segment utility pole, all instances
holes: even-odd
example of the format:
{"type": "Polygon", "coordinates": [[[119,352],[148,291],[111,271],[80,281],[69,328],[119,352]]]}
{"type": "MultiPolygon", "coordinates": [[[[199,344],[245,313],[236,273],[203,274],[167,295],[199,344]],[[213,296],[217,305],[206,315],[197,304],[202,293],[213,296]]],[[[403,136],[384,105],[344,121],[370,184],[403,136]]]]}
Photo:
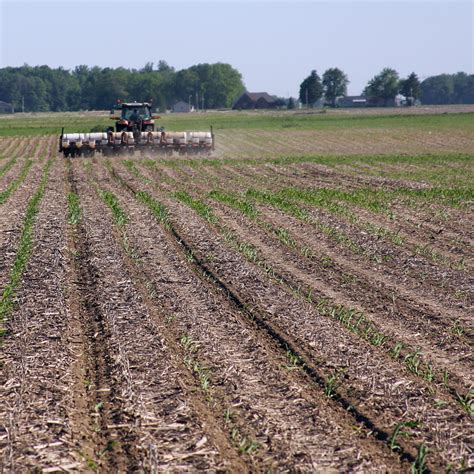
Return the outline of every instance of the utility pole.
{"type": "Polygon", "coordinates": [[[24,96],[22,96],[22,113],[24,113],[25,112],[24,107],[24,96]]]}
{"type": "Polygon", "coordinates": [[[204,108],[204,93],[202,93],[201,100],[201,109],[203,112],[204,108]]]}
{"type": "Polygon", "coordinates": [[[306,107],[307,109],[309,105],[308,102],[308,88],[306,88],[306,107]]]}
{"type": "Polygon", "coordinates": [[[195,95],[196,111],[199,111],[199,95],[197,91],[196,91],[195,95]]]}
{"type": "Polygon", "coordinates": [[[192,95],[190,94],[188,98],[189,111],[190,110],[191,112],[191,99],[192,95]]]}

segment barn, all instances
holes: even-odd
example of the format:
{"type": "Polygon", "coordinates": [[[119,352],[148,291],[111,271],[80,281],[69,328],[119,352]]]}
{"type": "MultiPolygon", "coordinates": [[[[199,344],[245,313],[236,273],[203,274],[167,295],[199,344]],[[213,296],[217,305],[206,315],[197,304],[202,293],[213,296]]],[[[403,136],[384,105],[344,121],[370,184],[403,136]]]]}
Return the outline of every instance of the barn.
{"type": "Polygon", "coordinates": [[[244,92],[235,102],[233,106],[233,110],[248,109],[267,109],[274,108],[278,105],[275,100],[272,96],[265,92],[256,92],[258,93],[244,92]]]}

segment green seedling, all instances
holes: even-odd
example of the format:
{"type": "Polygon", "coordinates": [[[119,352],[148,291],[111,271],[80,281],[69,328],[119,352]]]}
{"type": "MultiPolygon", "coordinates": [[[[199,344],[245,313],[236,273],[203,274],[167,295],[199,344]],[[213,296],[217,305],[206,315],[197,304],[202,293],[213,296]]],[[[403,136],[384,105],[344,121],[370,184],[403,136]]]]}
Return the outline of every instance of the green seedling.
{"type": "Polygon", "coordinates": [[[97,412],[101,411],[104,407],[104,403],[102,402],[100,402],[95,405],[94,410],[97,412]]]}
{"type": "Polygon", "coordinates": [[[400,437],[407,438],[411,436],[411,433],[407,431],[404,431],[404,428],[415,428],[419,426],[419,423],[415,421],[406,421],[404,422],[400,422],[396,425],[394,430],[392,434],[389,439],[389,447],[394,451],[401,451],[401,447],[396,440],[400,437]]]}
{"type": "Polygon", "coordinates": [[[420,352],[418,351],[413,352],[415,353],[409,354],[404,358],[405,364],[408,369],[409,370],[416,375],[420,375],[421,369],[421,367],[420,352]]]}
{"type": "Polygon", "coordinates": [[[435,399],[435,407],[438,408],[442,408],[444,407],[449,404],[445,401],[440,399],[435,399]]]}
{"type": "Polygon", "coordinates": [[[429,383],[433,382],[435,374],[434,376],[434,373],[433,368],[431,365],[427,365],[426,368],[425,372],[424,377],[429,383]]]}
{"type": "Polygon", "coordinates": [[[224,413],[224,416],[225,424],[229,424],[234,421],[235,416],[233,412],[232,412],[230,408],[227,408],[224,413]]]}
{"type": "Polygon", "coordinates": [[[467,393],[463,395],[456,392],[457,399],[460,404],[467,413],[474,413],[474,389],[470,388],[467,393]]]}
{"type": "Polygon", "coordinates": [[[154,198],[148,193],[144,191],[139,191],[135,193],[135,198],[140,202],[145,205],[149,208],[156,219],[167,228],[171,227],[170,226],[169,217],[169,213],[165,206],[158,201],[154,198]]]}
{"type": "Polygon", "coordinates": [[[21,170],[19,176],[14,180],[10,184],[4,191],[0,192],[0,204],[6,202],[11,195],[22,183],[25,179],[33,163],[33,160],[28,159],[21,170]]]}
{"type": "Polygon", "coordinates": [[[289,364],[285,367],[289,370],[301,369],[305,366],[305,364],[302,358],[298,355],[294,353],[289,349],[288,349],[286,353],[286,356],[289,364]]]}
{"type": "MultiPolygon", "coordinates": [[[[5,287],[0,297],[0,324],[6,319],[13,309],[14,293],[21,281],[22,276],[26,268],[31,252],[33,244],[33,228],[45,190],[48,179],[49,173],[53,160],[49,158],[44,169],[40,183],[36,191],[28,203],[24,219],[18,246],[10,273],[9,281],[5,287]]],[[[0,338],[4,333],[3,328],[0,331],[0,338]]]]}
{"type": "Polygon", "coordinates": [[[122,227],[126,225],[128,221],[127,217],[124,210],[122,209],[116,196],[112,193],[108,191],[99,190],[99,194],[101,198],[107,205],[111,209],[113,216],[114,221],[117,226],[122,227]]]}
{"type": "Polygon", "coordinates": [[[239,452],[243,454],[251,455],[258,451],[258,450],[260,446],[257,442],[249,438],[245,437],[244,437],[240,440],[239,445],[239,452]]]}
{"type": "Polygon", "coordinates": [[[335,396],[337,387],[339,386],[339,382],[341,373],[345,371],[341,370],[338,370],[340,371],[334,371],[334,372],[326,381],[325,385],[324,392],[327,397],[332,398],[335,396]]]}
{"type": "Polygon", "coordinates": [[[174,192],[174,197],[178,200],[185,204],[192,209],[199,215],[208,222],[212,224],[216,224],[220,221],[215,215],[210,207],[199,199],[195,199],[186,192],[184,191],[174,192]]]}
{"type": "Polygon", "coordinates": [[[214,190],[209,193],[209,197],[230,207],[239,211],[243,214],[251,219],[256,219],[258,212],[253,204],[247,200],[243,196],[235,194],[230,192],[226,192],[219,190],[214,190]]]}
{"type": "Polygon", "coordinates": [[[180,340],[180,343],[183,348],[187,351],[191,352],[195,352],[197,349],[197,345],[190,335],[183,335],[180,340]]]}
{"type": "Polygon", "coordinates": [[[458,337],[462,337],[464,335],[465,331],[464,327],[462,326],[458,320],[457,319],[454,323],[454,324],[451,329],[452,334],[453,334],[458,337]]]}
{"type": "Polygon", "coordinates": [[[70,192],[67,197],[68,207],[68,223],[71,225],[76,225],[80,222],[81,218],[81,212],[79,196],[76,193],[70,192]]]}
{"type": "Polygon", "coordinates": [[[411,467],[411,470],[412,474],[426,474],[427,472],[426,457],[429,451],[425,446],[423,443],[419,448],[417,454],[416,458],[411,467]]]}
{"type": "Polygon", "coordinates": [[[403,344],[399,342],[397,342],[391,351],[392,356],[394,359],[398,359],[403,348],[403,344]]]}
{"type": "Polygon", "coordinates": [[[443,372],[443,384],[446,388],[448,386],[449,378],[450,375],[447,369],[444,369],[443,372]]]}

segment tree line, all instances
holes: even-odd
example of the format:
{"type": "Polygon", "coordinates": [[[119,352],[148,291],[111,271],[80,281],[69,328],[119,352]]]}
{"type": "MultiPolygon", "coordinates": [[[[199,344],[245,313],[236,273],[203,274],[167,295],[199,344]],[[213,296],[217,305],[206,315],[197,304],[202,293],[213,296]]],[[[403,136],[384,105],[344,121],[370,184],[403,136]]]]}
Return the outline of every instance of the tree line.
{"type": "MultiPolygon", "coordinates": [[[[156,64],[148,63],[140,69],[89,67],[81,64],[72,70],[42,66],[7,67],[0,69],[0,100],[12,104],[16,111],[65,111],[109,109],[117,100],[151,101],[158,110],[169,108],[176,102],[182,100],[200,109],[228,108],[245,90],[241,73],[230,65],[225,63],[199,64],[177,71],[163,60],[156,64]]],[[[404,79],[393,68],[385,68],[370,80],[362,93],[373,101],[372,105],[390,105],[399,94],[405,97],[407,106],[420,102],[424,104],[441,104],[474,103],[474,76],[461,72],[454,74],[445,74],[429,77],[421,81],[414,72],[404,79]]],[[[312,105],[323,98],[327,105],[336,106],[339,97],[346,97],[349,80],[346,74],[338,68],[330,68],[320,77],[315,69],[300,83],[299,100],[304,104],[312,105]]],[[[292,97],[288,100],[280,98],[277,105],[293,108],[296,104],[292,97]]]]}
{"type": "MultiPolygon", "coordinates": [[[[443,74],[426,78],[421,82],[415,72],[411,73],[407,78],[401,78],[396,70],[391,68],[384,68],[381,72],[370,79],[361,95],[367,97],[372,105],[391,105],[398,95],[404,96],[406,105],[413,105],[420,101],[424,104],[430,105],[435,104],[474,104],[474,75],[469,75],[463,72],[455,74],[443,74]]],[[[338,98],[347,96],[347,86],[349,82],[347,75],[341,70],[337,68],[326,69],[321,79],[316,70],[311,71],[310,75],[300,84],[299,99],[303,104],[313,105],[323,98],[326,105],[336,106],[338,98]]]]}
{"type": "Polygon", "coordinates": [[[164,61],[159,61],[156,67],[153,63],[148,63],[141,69],[88,67],[84,65],[77,66],[71,71],[60,67],[54,69],[47,66],[36,66],[8,67],[0,69],[0,100],[12,104],[16,111],[57,111],[100,110],[109,109],[119,99],[126,101],[153,101],[154,106],[158,109],[170,108],[175,102],[182,100],[198,108],[226,108],[231,106],[233,102],[245,89],[240,72],[228,64],[221,63],[196,65],[177,71],[164,61]]]}

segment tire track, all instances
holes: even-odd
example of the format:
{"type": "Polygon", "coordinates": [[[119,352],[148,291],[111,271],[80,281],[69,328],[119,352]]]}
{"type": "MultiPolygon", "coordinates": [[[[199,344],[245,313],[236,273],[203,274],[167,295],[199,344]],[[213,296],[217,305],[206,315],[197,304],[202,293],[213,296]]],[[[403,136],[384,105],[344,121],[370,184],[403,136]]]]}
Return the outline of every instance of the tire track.
{"type": "MultiPolygon", "coordinates": [[[[131,231],[136,237],[134,241],[139,248],[150,278],[163,295],[160,300],[198,343],[200,348],[210,365],[216,386],[223,385],[233,411],[239,412],[239,404],[244,403],[245,411],[240,414],[257,434],[257,440],[268,451],[261,454],[274,469],[308,469],[311,465],[315,469],[328,468],[345,469],[349,466],[361,468],[360,462],[365,466],[381,467],[380,462],[387,462],[384,446],[369,440],[365,451],[359,452],[361,440],[356,441],[357,450],[345,448],[347,459],[339,459],[332,443],[336,442],[339,447],[345,446],[344,434],[352,422],[338,405],[333,405],[323,397],[321,392],[312,388],[303,372],[299,371],[292,376],[292,371],[282,370],[281,366],[288,364],[287,356],[288,348],[263,335],[248,318],[242,305],[237,304],[226,288],[218,286],[209,273],[202,275],[202,268],[197,261],[197,278],[186,270],[180,269],[175,254],[184,260],[187,248],[180,235],[172,227],[170,236],[158,228],[156,224],[142,224],[150,220],[137,204],[130,203],[130,196],[126,195],[121,198],[122,205],[128,207],[130,215],[137,215],[130,224],[131,231]],[[209,290],[215,302],[202,306],[209,298],[209,290]],[[319,428],[307,426],[308,422],[316,416],[314,422],[319,428]],[[325,434],[323,426],[331,426],[332,434],[325,434]],[[157,283],[156,274],[160,275],[158,282],[170,282],[164,286],[157,283]],[[360,461],[353,459],[357,451],[361,457],[360,461]],[[326,459],[330,452],[337,460],[326,459]],[[375,452],[379,461],[372,465],[375,452]],[[338,427],[337,419],[346,424],[338,427]],[[185,286],[170,283],[186,282],[185,286]],[[285,439],[293,439],[288,446],[285,439]],[[194,314],[200,315],[197,321],[194,314]]],[[[100,183],[105,183],[108,179],[101,173],[100,183]]],[[[122,194],[120,189],[115,188],[116,192],[122,194]]],[[[257,464],[262,468],[266,465],[257,464]]]]}
{"type": "Polygon", "coordinates": [[[336,331],[332,322],[309,315],[312,310],[298,303],[289,295],[284,295],[274,286],[267,284],[258,273],[231,252],[223,249],[221,239],[197,221],[191,212],[182,206],[160,195],[161,200],[172,210],[175,223],[184,235],[195,255],[205,261],[208,268],[223,281],[226,287],[231,289],[246,306],[262,311],[262,319],[279,333],[299,353],[304,354],[304,360],[309,366],[317,360],[319,369],[329,376],[337,366],[344,370],[344,394],[361,413],[370,414],[366,419],[377,420],[376,426],[384,426],[385,433],[401,419],[418,419],[424,421],[408,444],[412,447],[414,442],[425,443],[432,448],[431,461],[437,467],[449,462],[461,463],[468,454],[469,438],[472,434],[468,428],[467,418],[463,417],[462,428],[463,438],[455,440],[460,427],[459,410],[448,404],[442,409],[432,410],[434,399],[430,393],[430,388],[406,375],[401,376],[399,366],[389,359],[375,360],[372,349],[362,341],[352,341],[352,336],[336,331]],[[352,355],[350,365],[341,357],[346,351],[352,355]],[[405,414],[401,409],[407,402],[407,397],[414,402],[406,407],[405,414]],[[313,330],[316,320],[318,331],[313,330]],[[297,322],[293,316],[300,315],[297,322]]]}
{"type": "Polygon", "coordinates": [[[100,203],[96,191],[81,168],[82,164],[73,162],[73,169],[84,215],[84,225],[88,247],[87,265],[93,265],[95,290],[91,297],[95,314],[100,313],[101,322],[98,330],[101,334],[95,344],[105,347],[109,373],[107,384],[110,400],[108,404],[104,403],[104,412],[109,411],[112,422],[107,421],[105,429],[112,430],[111,438],[120,446],[122,461],[128,470],[143,470],[154,472],[166,470],[223,470],[230,461],[223,460],[218,453],[225,450],[215,433],[206,430],[207,420],[201,420],[195,406],[194,398],[187,393],[179,372],[173,363],[173,356],[168,345],[145,304],[128,270],[104,204],[100,203]]]}

